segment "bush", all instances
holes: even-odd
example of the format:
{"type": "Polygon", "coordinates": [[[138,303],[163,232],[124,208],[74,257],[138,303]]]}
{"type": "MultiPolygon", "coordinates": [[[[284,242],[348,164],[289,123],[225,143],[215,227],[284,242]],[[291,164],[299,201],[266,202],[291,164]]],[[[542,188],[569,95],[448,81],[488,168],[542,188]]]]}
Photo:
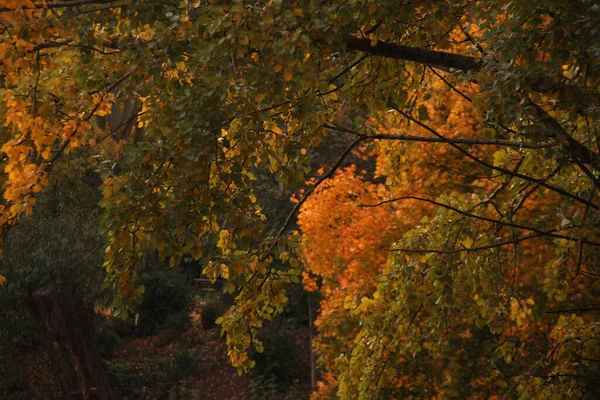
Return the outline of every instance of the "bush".
{"type": "Polygon", "coordinates": [[[139,375],[134,364],[126,362],[124,363],[114,363],[108,367],[108,374],[112,384],[116,391],[118,391],[122,396],[138,397],[142,395],[142,388],[144,384],[145,377],[139,375]]]}
{"type": "Polygon", "coordinates": [[[102,359],[111,359],[114,355],[114,354],[120,343],[120,337],[113,325],[111,322],[113,321],[100,321],[100,323],[96,324],[97,328],[97,335],[100,352],[102,359]]]}
{"type": "Polygon", "coordinates": [[[279,392],[280,388],[277,382],[275,377],[271,376],[260,375],[256,375],[253,380],[248,393],[244,396],[244,400],[267,400],[274,399],[282,397],[279,392]]]}
{"type": "Polygon", "coordinates": [[[217,299],[209,299],[203,304],[201,314],[201,322],[203,329],[211,329],[216,327],[216,321],[225,311],[225,306],[221,300],[217,299]]]}
{"type": "Polygon", "coordinates": [[[192,303],[195,287],[188,282],[182,268],[176,267],[172,268],[155,261],[149,261],[138,277],[138,282],[146,287],[143,302],[138,310],[139,318],[134,332],[141,336],[148,336],[154,334],[157,330],[165,328],[183,329],[188,320],[188,316],[192,303]]]}
{"type": "Polygon", "coordinates": [[[286,386],[292,383],[296,377],[307,375],[307,371],[303,368],[301,359],[300,350],[295,341],[295,336],[293,331],[277,325],[273,325],[261,332],[259,339],[263,342],[264,348],[263,353],[253,352],[252,359],[256,361],[256,371],[259,376],[269,377],[273,377],[275,383],[286,386]]]}
{"type": "MultiPolygon", "coordinates": [[[[112,384],[122,397],[143,398],[164,398],[170,396],[176,396],[187,391],[186,384],[188,377],[195,374],[198,361],[188,349],[182,346],[175,354],[170,352],[164,353],[152,353],[157,355],[152,357],[149,353],[139,355],[134,358],[129,358],[127,362],[114,363],[107,368],[112,384]]],[[[193,399],[193,397],[186,397],[181,394],[180,399],[193,399]]]]}
{"type": "Polygon", "coordinates": [[[170,389],[167,396],[167,400],[199,400],[203,398],[197,390],[190,382],[186,381],[181,381],[178,385],[170,389]]]}
{"type": "Polygon", "coordinates": [[[3,256],[0,260],[0,270],[8,281],[2,289],[0,297],[0,320],[2,324],[0,331],[0,343],[14,342],[18,339],[23,348],[34,348],[39,344],[37,323],[31,312],[30,295],[35,289],[58,279],[71,283],[79,288],[79,293],[87,307],[92,307],[95,301],[101,297],[100,288],[105,273],[101,267],[103,258],[102,241],[98,228],[99,209],[96,203],[99,196],[99,190],[82,185],[73,188],[66,185],[58,187],[49,187],[38,196],[35,215],[23,217],[19,223],[6,232],[3,244],[3,256]]]}
{"type": "Polygon", "coordinates": [[[170,370],[169,379],[172,381],[177,381],[181,379],[186,378],[191,375],[193,375],[197,366],[197,360],[193,356],[191,352],[185,347],[181,347],[180,352],[176,357],[170,370]]]}

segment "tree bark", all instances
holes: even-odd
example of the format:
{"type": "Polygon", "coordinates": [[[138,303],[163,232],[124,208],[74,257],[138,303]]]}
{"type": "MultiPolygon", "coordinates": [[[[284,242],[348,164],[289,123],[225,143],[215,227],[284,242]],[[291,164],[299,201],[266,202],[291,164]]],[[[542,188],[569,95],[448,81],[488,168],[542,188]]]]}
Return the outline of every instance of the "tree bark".
{"type": "Polygon", "coordinates": [[[111,388],[103,363],[99,354],[99,349],[92,321],[92,312],[85,308],[81,300],[71,288],[61,282],[56,282],[44,286],[34,291],[32,296],[34,308],[41,326],[47,351],[56,377],[62,386],[65,400],[113,400],[118,398],[111,388]]]}
{"type": "Polygon", "coordinates": [[[457,54],[414,47],[410,47],[386,42],[376,41],[373,46],[369,39],[360,38],[353,36],[346,37],[346,45],[348,49],[364,52],[375,56],[379,56],[415,62],[444,69],[450,68],[465,71],[477,71],[481,69],[482,65],[480,61],[473,57],[457,54]]]}

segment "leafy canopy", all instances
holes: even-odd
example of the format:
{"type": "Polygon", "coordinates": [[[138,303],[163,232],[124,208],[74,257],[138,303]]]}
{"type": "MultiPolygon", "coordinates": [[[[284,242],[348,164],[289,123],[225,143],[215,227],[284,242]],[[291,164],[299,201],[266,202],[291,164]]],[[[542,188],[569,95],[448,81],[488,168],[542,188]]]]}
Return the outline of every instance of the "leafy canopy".
{"type": "Polygon", "coordinates": [[[108,242],[106,254],[107,285],[117,288],[116,305],[124,317],[136,308],[144,291],[135,284],[136,268],[146,250],[155,249],[174,266],[188,253],[202,263],[207,276],[225,278],[225,289],[237,295],[237,303],[219,320],[227,337],[232,362],[243,369],[253,365],[246,352],[251,345],[261,349],[256,330],[283,308],[286,284],[299,279],[301,246],[309,271],[323,276],[327,305],[347,327],[322,315],[345,342],[323,359],[331,377],[325,385],[345,398],[454,396],[464,394],[577,397],[590,394],[598,371],[597,275],[598,155],[600,9],[594,1],[343,1],[140,1],[76,0],[58,1],[6,0],[0,7],[0,145],[2,196],[0,226],[4,233],[25,214],[35,212],[36,197],[58,169],[94,167],[103,173],[103,226],[108,242]],[[355,241],[358,250],[341,254],[342,265],[330,259],[326,243],[303,243],[287,230],[297,210],[319,210],[309,201],[311,193],[335,173],[345,157],[365,143],[377,156],[379,187],[346,170],[333,187],[351,197],[340,202],[350,211],[354,202],[388,203],[354,216],[341,215],[329,237],[305,219],[308,235],[345,246],[355,241]],[[255,196],[262,189],[256,171],[269,170],[290,190],[304,189],[285,224],[274,230],[267,226],[255,196]],[[349,148],[318,178],[309,176],[312,150],[334,135],[347,139],[349,148]],[[363,298],[326,297],[338,284],[363,298]],[[339,274],[314,266],[319,257],[339,274]],[[342,224],[356,228],[344,234],[342,224]]]}

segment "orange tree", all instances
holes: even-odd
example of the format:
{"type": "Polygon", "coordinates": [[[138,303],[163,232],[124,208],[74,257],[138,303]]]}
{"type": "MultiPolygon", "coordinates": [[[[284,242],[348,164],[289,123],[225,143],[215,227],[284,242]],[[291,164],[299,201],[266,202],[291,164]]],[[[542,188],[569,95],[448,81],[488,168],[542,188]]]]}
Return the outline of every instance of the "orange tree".
{"type": "Polygon", "coordinates": [[[46,1],[6,0],[0,6],[0,61],[2,196],[0,223],[4,234],[25,213],[35,213],[36,197],[76,148],[84,145],[102,165],[116,165],[104,172],[103,226],[108,242],[106,254],[107,285],[116,288],[116,306],[124,317],[136,308],[143,291],[134,281],[144,251],[154,248],[174,265],[187,253],[202,262],[207,276],[225,278],[225,289],[237,295],[237,302],[219,321],[227,337],[232,362],[243,369],[253,365],[246,352],[251,345],[260,349],[256,329],[282,309],[286,285],[299,277],[298,237],[286,234],[296,212],[358,144],[379,141],[379,173],[387,179],[383,188],[365,183],[360,177],[342,179],[332,190],[356,192],[356,198],[388,204],[340,221],[382,238],[355,238],[356,246],[388,246],[390,251],[366,263],[359,250],[329,264],[350,271],[348,276],[327,277],[345,291],[374,276],[374,280],[355,290],[365,295],[355,304],[349,298],[352,343],[344,343],[334,370],[338,395],[344,398],[480,396],[565,397],[592,396],[598,372],[597,259],[598,108],[600,7],[590,0],[572,2],[490,1],[260,1],[183,0],[179,2],[87,0],[46,1]],[[323,174],[313,179],[283,225],[270,236],[257,200],[257,170],[268,169],[290,190],[299,190],[306,179],[313,149],[332,133],[345,136],[350,146],[323,174]],[[107,137],[126,141],[121,153],[102,150],[107,137]],[[97,124],[98,117],[129,115],[116,124],[97,124]]]}
{"type": "MultiPolygon", "coordinates": [[[[385,313],[399,299],[381,298],[382,292],[378,282],[388,283],[387,275],[408,263],[421,266],[426,272],[404,292],[411,297],[420,290],[425,298],[432,296],[435,282],[424,279],[429,273],[438,273],[436,265],[445,270],[449,266],[444,263],[431,263],[430,254],[478,253],[475,263],[482,267],[481,252],[490,251],[489,257],[507,257],[501,261],[495,260],[492,269],[484,274],[496,290],[504,291],[493,309],[505,324],[491,331],[490,321],[480,318],[478,306],[467,312],[473,323],[463,326],[461,318],[446,320],[444,330],[452,323],[454,336],[442,347],[434,347],[432,338],[420,338],[422,348],[407,361],[393,355],[402,341],[411,339],[393,326],[389,335],[385,335],[385,325],[377,325],[377,334],[383,348],[378,373],[390,374],[380,384],[380,390],[387,396],[433,397],[440,392],[461,397],[489,397],[501,393],[512,376],[508,371],[524,360],[541,358],[541,348],[536,342],[546,340],[548,318],[533,324],[530,319],[535,299],[521,296],[539,296],[544,290],[535,276],[545,273],[539,262],[555,249],[550,243],[525,241],[518,249],[527,255],[518,258],[512,247],[513,232],[506,232],[484,224],[471,227],[474,222],[497,222],[497,218],[511,209],[504,209],[506,177],[488,173],[479,166],[472,165],[460,157],[460,152],[447,146],[425,143],[427,129],[434,129],[445,137],[467,143],[490,128],[478,123],[477,111],[469,99],[477,95],[475,86],[469,85],[459,90],[433,71],[423,77],[433,80],[428,93],[419,100],[421,118],[427,120],[427,125],[406,127],[393,116],[385,115],[367,123],[379,139],[378,180],[385,178],[385,185],[373,185],[350,169],[336,175],[334,179],[321,185],[300,210],[299,223],[305,243],[305,263],[312,276],[305,274],[306,290],[316,290],[314,275],[321,278],[321,292],[324,298],[316,325],[319,331],[315,346],[326,374],[315,397],[326,398],[339,387],[337,378],[349,369],[348,352],[357,352],[356,342],[367,332],[360,327],[372,317],[373,309],[366,306],[370,299],[380,301],[385,313]],[[431,218],[444,218],[449,226],[442,231],[446,235],[456,228],[456,234],[445,238],[438,250],[432,245],[423,250],[409,246],[398,250],[393,242],[413,236],[412,227],[432,227],[431,218]],[[481,246],[477,244],[487,233],[507,242],[510,254],[495,252],[496,244],[481,246]],[[446,240],[454,240],[456,248],[444,249],[446,240]],[[401,258],[389,257],[390,251],[405,253],[401,258]],[[428,373],[436,369],[440,381],[436,382],[428,373]],[[411,137],[402,134],[409,129],[415,134],[411,137]],[[436,214],[444,209],[450,213],[436,214]],[[404,135],[403,143],[396,141],[404,135]]],[[[532,190],[527,203],[511,204],[516,208],[524,207],[521,218],[539,218],[539,214],[554,209],[559,199],[548,196],[541,198],[532,190]]],[[[481,156],[497,160],[508,155],[491,141],[488,146],[472,150],[481,156]]],[[[524,161],[522,151],[508,152],[509,165],[521,168],[524,161]]],[[[461,296],[473,297],[473,305],[480,303],[480,290],[459,287],[461,296]]],[[[412,321],[425,312],[420,304],[412,321]]],[[[465,256],[460,256],[452,261],[461,267],[465,256]]],[[[430,306],[437,308],[443,297],[438,296],[430,306]]],[[[453,307],[462,304],[456,298],[450,298],[453,307]]],[[[531,147],[550,148],[546,143],[531,147]]],[[[329,128],[341,130],[340,125],[329,128]]]]}

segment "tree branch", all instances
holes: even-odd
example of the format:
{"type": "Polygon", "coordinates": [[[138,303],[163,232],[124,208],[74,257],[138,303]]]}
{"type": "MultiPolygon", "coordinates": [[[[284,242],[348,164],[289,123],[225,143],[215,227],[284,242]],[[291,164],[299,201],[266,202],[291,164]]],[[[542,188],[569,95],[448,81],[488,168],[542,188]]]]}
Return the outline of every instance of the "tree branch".
{"type": "Polygon", "coordinates": [[[346,46],[348,49],[365,52],[371,55],[416,62],[435,67],[450,68],[465,71],[477,71],[481,69],[482,65],[480,61],[473,57],[433,50],[406,46],[378,41],[372,47],[371,40],[350,36],[345,39],[346,46]]]}
{"type": "Polygon", "coordinates": [[[505,168],[498,167],[474,156],[466,150],[451,141],[440,134],[432,128],[417,120],[408,114],[393,105],[391,107],[396,111],[405,117],[448,143],[466,156],[484,167],[512,176],[520,178],[529,182],[535,183],[539,185],[564,196],[570,198],[588,206],[596,210],[600,210],[600,206],[579,196],[573,194],[559,187],[551,185],[540,179],[535,178],[516,172],[511,171],[505,168]]]}
{"type": "Polygon", "coordinates": [[[113,2],[115,0],[74,0],[72,1],[65,1],[42,3],[34,3],[33,7],[22,4],[18,6],[13,8],[9,7],[0,7],[0,12],[7,12],[19,10],[24,9],[43,9],[64,8],[80,6],[92,4],[105,4],[113,2]]]}
{"type": "Polygon", "coordinates": [[[296,204],[288,215],[283,225],[278,232],[273,242],[261,258],[261,262],[267,259],[291,222],[293,217],[304,203],[320,184],[332,176],[342,163],[343,161],[348,155],[364,138],[358,137],[349,145],[328,172],[320,177],[308,190],[304,195],[300,201],[296,204]]]}
{"type": "Polygon", "coordinates": [[[449,143],[475,145],[490,145],[522,148],[535,149],[541,149],[555,147],[559,145],[555,143],[545,143],[533,144],[501,139],[457,138],[449,138],[443,139],[435,137],[418,136],[410,135],[379,134],[365,135],[344,127],[325,124],[324,128],[353,134],[368,139],[391,140],[439,143],[449,143]]]}
{"type": "Polygon", "coordinates": [[[68,39],[64,40],[55,42],[46,42],[37,44],[31,51],[32,52],[36,52],[44,49],[61,47],[68,44],[72,42],[72,39],[68,39]]]}
{"type": "MultiPolygon", "coordinates": [[[[429,199],[412,196],[403,196],[386,200],[373,204],[359,204],[359,206],[371,208],[398,201],[405,200],[415,200],[425,202],[445,208],[467,217],[483,221],[517,229],[524,230],[537,233],[541,235],[571,241],[581,241],[570,236],[553,233],[564,228],[546,231],[536,228],[495,219],[477,215],[464,211],[452,206],[429,199]]],[[[584,239],[580,242],[590,245],[600,247],[600,243],[588,241],[584,239]]]]}
{"type": "Polygon", "coordinates": [[[568,133],[564,129],[551,115],[533,101],[529,100],[529,104],[534,108],[537,117],[552,137],[558,139],[564,149],[574,158],[588,165],[590,165],[595,169],[600,170],[600,156],[584,145],[579,142],[568,133]]]}
{"type": "MultiPolygon", "coordinates": [[[[371,55],[416,62],[432,67],[437,67],[457,69],[463,71],[479,71],[482,66],[482,62],[473,57],[450,53],[377,41],[374,46],[369,39],[351,36],[346,39],[346,46],[350,49],[364,52],[371,55]]],[[[538,117],[548,132],[550,137],[555,137],[560,141],[564,150],[575,159],[592,166],[595,170],[600,170],[600,157],[575,139],[564,130],[557,121],[553,118],[542,108],[530,100],[538,117]]]]}
{"type": "Polygon", "coordinates": [[[513,245],[519,244],[521,242],[542,236],[544,236],[540,234],[533,234],[525,236],[518,237],[512,240],[493,244],[475,247],[459,249],[451,249],[447,250],[439,249],[419,249],[397,248],[392,248],[388,250],[390,251],[410,253],[421,253],[452,254],[464,252],[480,251],[485,250],[502,247],[502,246],[513,245]]]}
{"type": "Polygon", "coordinates": [[[565,309],[551,310],[545,311],[546,314],[550,314],[569,313],[578,313],[589,312],[600,311],[600,306],[596,306],[594,307],[587,307],[577,308],[565,309]]]}

